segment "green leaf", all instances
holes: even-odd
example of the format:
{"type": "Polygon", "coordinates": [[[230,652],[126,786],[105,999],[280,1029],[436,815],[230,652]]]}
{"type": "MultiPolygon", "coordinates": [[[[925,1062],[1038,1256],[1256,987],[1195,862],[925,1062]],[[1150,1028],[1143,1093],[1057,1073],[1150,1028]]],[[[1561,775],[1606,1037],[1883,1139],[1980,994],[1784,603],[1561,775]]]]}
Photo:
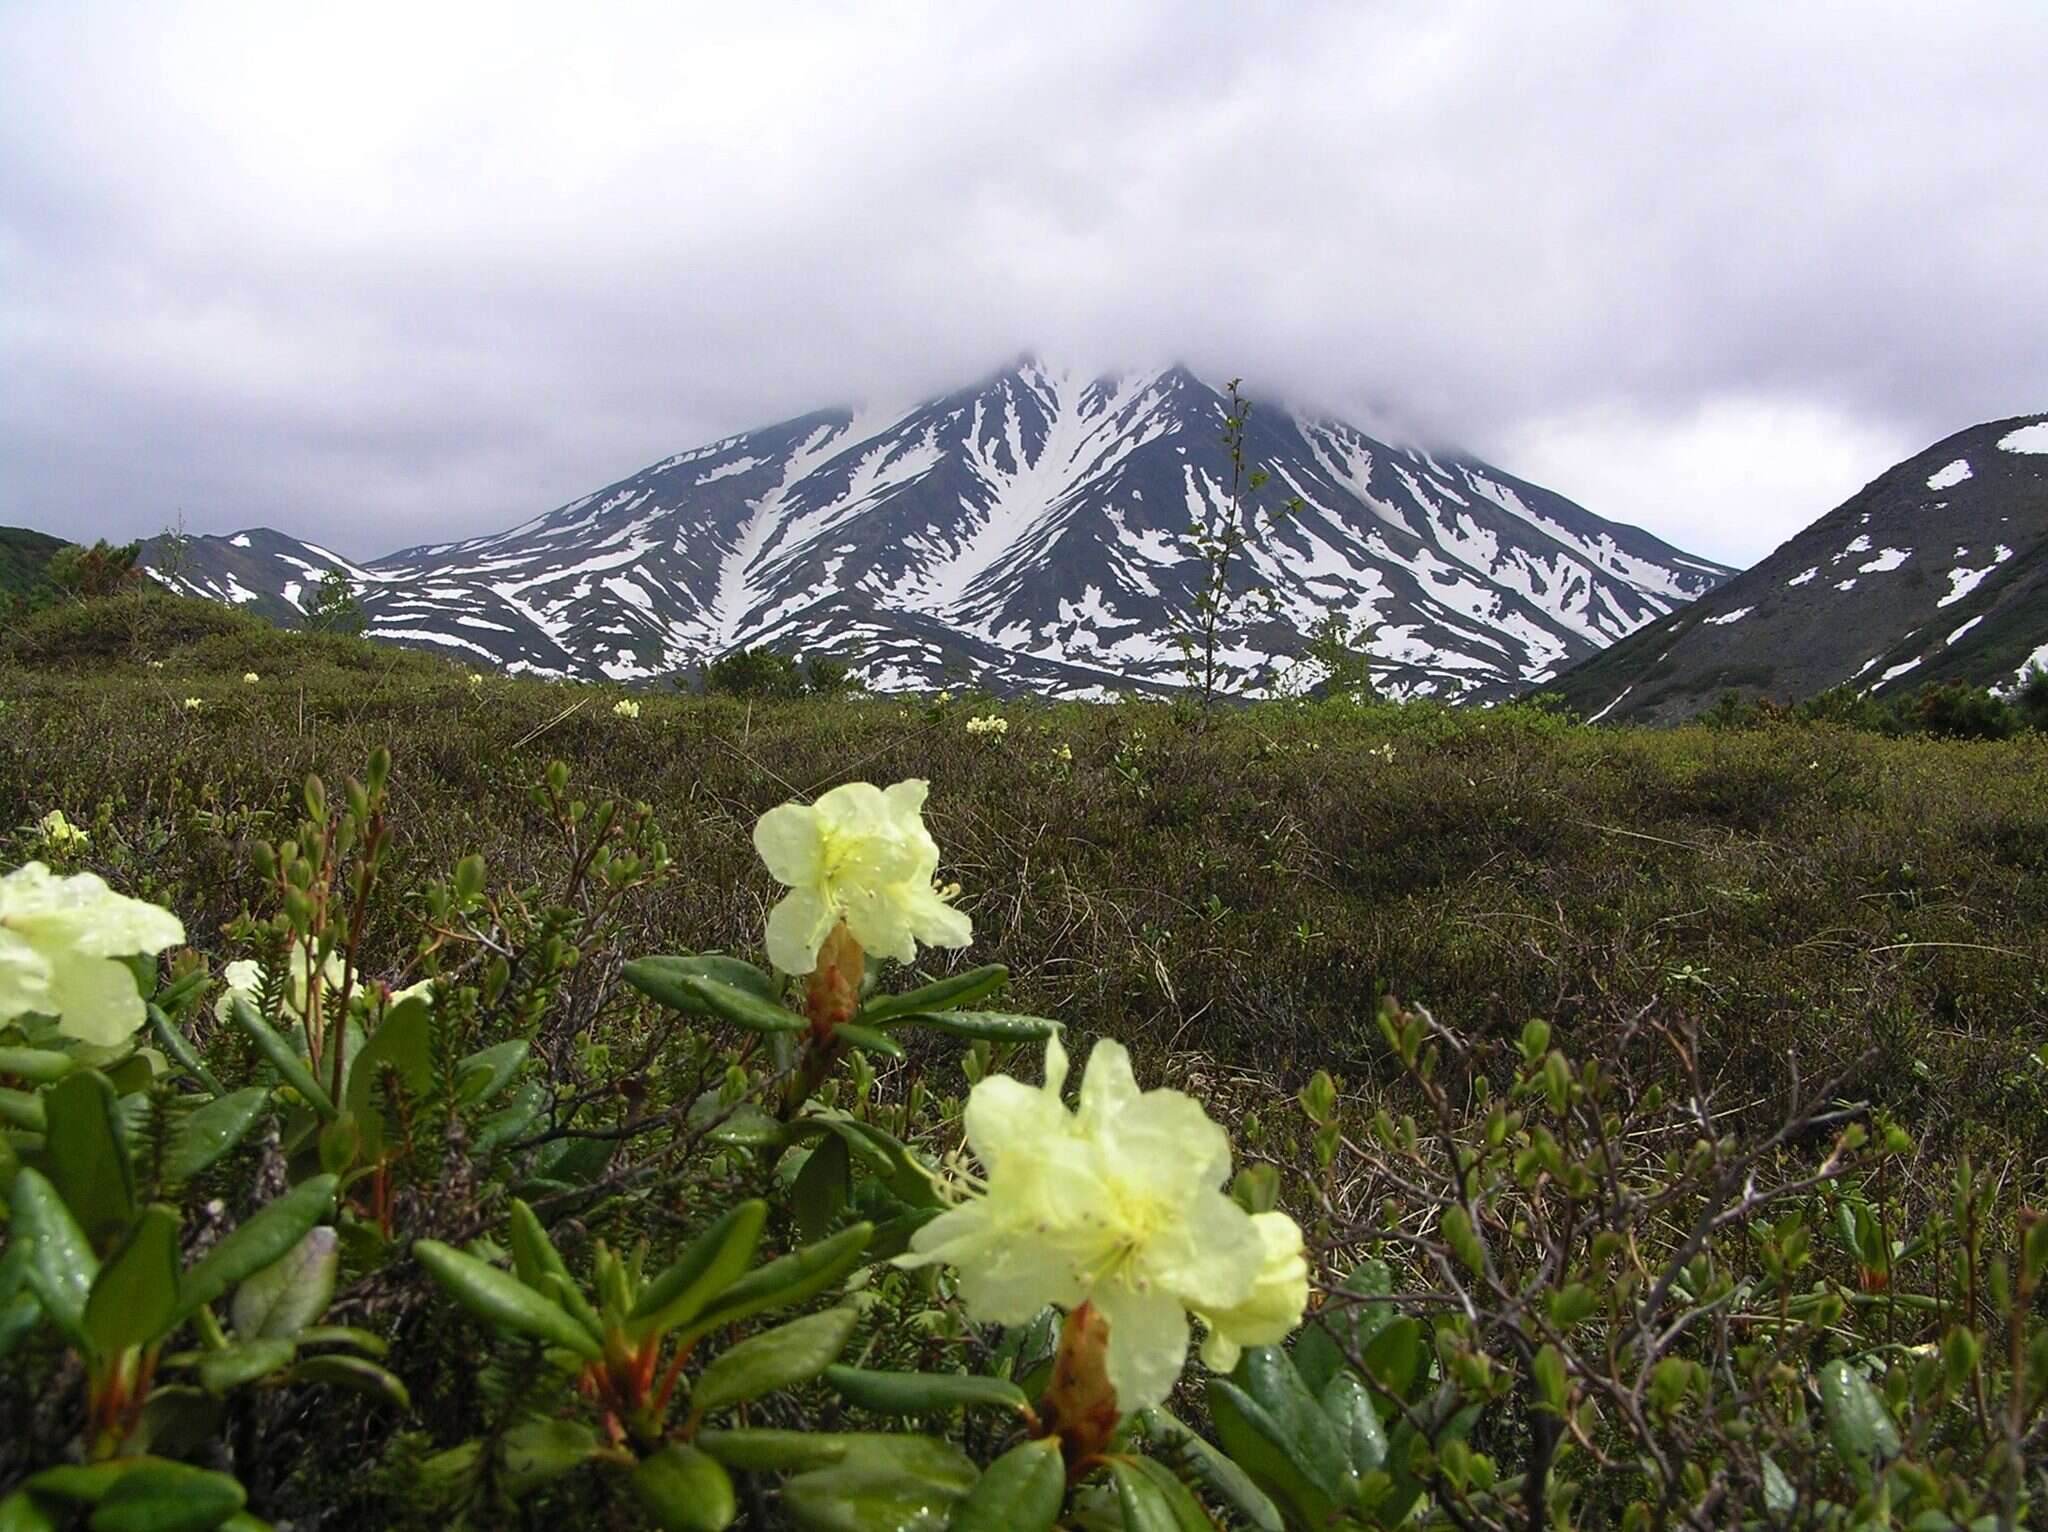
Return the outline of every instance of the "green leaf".
{"type": "Polygon", "coordinates": [[[728,1467],[747,1472],[796,1472],[837,1463],[866,1442],[898,1440],[888,1433],[833,1433],[771,1428],[705,1428],[696,1435],[696,1443],[728,1467]]]}
{"type": "Polygon", "coordinates": [[[406,1092],[416,1100],[431,1094],[434,1082],[431,1041],[431,1009],[424,999],[415,995],[387,1012],[350,1063],[342,1109],[365,1121],[372,1116],[372,1091],[380,1086],[386,1070],[396,1071],[406,1092]]]}
{"type": "Polygon", "coordinates": [[[970,1005],[997,991],[1007,982],[1008,970],[1002,965],[986,965],[895,995],[872,998],[864,1004],[859,1014],[863,1023],[873,1025],[912,1014],[941,1012],[970,1005]]]}
{"type": "Polygon", "coordinates": [[[185,1457],[200,1450],[219,1429],[224,1411],[220,1400],[193,1386],[161,1385],[152,1388],[119,1452],[124,1456],[148,1454],[169,1458],[185,1457]]]}
{"type": "Polygon", "coordinates": [[[462,1059],[457,1066],[456,1096],[459,1103],[467,1105],[491,1099],[509,1083],[530,1053],[530,1044],[526,1039],[515,1038],[480,1050],[462,1059]]]}
{"type": "Polygon", "coordinates": [[[642,1459],[627,1483],[642,1508],[664,1532],[722,1532],[739,1514],[739,1502],[733,1493],[733,1482],[716,1458],[683,1442],[672,1442],[654,1454],[642,1459]]]}
{"type": "Polygon", "coordinates": [[[781,997],[781,987],[771,974],[744,960],[720,954],[651,955],[637,960],[634,966],[644,973],[668,974],[677,979],[689,977],[707,978],[753,994],[766,1001],[775,1002],[781,997]]]}
{"type": "Polygon", "coordinates": [[[515,1501],[534,1489],[575,1470],[600,1450],[596,1432],[581,1422],[549,1419],[530,1419],[507,1431],[501,1445],[503,1472],[500,1479],[504,1489],[515,1501]]]}
{"type": "Polygon", "coordinates": [[[269,1093],[260,1087],[248,1087],[209,1101],[184,1116],[171,1133],[164,1164],[165,1179],[173,1185],[185,1183],[203,1172],[236,1146],[264,1112],[269,1093]]]}
{"type": "Polygon", "coordinates": [[[346,1345],[376,1358],[386,1355],[389,1345],[379,1334],[358,1328],[336,1325],[311,1325],[298,1332],[294,1338],[299,1349],[322,1345],[346,1345]]]}
{"type": "Polygon", "coordinates": [[[629,1488],[640,1505],[664,1532],[719,1532],[733,1522],[738,1511],[733,1485],[724,1467],[703,1451],[688,1444],[670,1443],[641,1461],[629,1479],[629,1488]]]}
{"type": "Polygon", "coordinates": [[[1213,1524],[1184,1486],[1164,1466],[1148,1459],[1115,1457],[1108,1461],[1125,1532],[1211,1532],[1213,1524]]]}
{"type": "Polygon", "coordinates": [[[1406,1399],[1423,1373],[1426,1362],[1426,1348],[1421,1324],[1410,1316],[1398,1316],[1385,1323],[1364,1350],[1364,1360],[1373,1377],[1386,1386],[1393,1397],[1374,1399],[1384,1422],[1397,1410],[1397,1401],[1406,1399]]]}
{"type": "Polygon", "coordinates": [[[693,1390],[693,1407],[700,1414],[738,1404],[816,1377],[845,1349],[858,1317],[853,1308],[835,1308],[790,1322],[743,1341],[721,1354],[704,1369],[693,1390]]]}
{"type": "Polygon", "coordinates": [[[845,1138],[830,1133],[809,1155],[796,1178],[791,1195],[797,1231],[801,1237],[810,1240],[824,1237],[847,1204],[853,1191],[848,1147],[845,1138]]]}
{"type": "Polygon", "coordinates": [[[1066,1493],[1066,1468],[1056,1436],[1025,1442],[1002,1455],[983,1472],[970,1491],[953,1509],[948,1532],[1051,1532],[1063,1506],[1066,1493]]]}
{"type": "Polygon", "coordinates": [[[22,1168],[11,1190],[12,1218],[11,1236],[28,1242],[29,1254],[24,1280],[52,1321],[76,1344],[87,1345],[83,1320],[91,1288],[100,1265],[78,1224],[50,1182],[34,1168],[22,1168]]]}
{"type": "Polygon", "coordinates": [[[735,1323],[756,1314],[799,1304],[846,1277],[858,1264],[874,1232],[872,1224],[863,1222],[852,1225],[824,1241],[803,1247],[754,1270],[728,1287],[678,1338],[685,1343],[721,1325],[735,1323]]]}
{"type": "Polygon", "coordinates": [[[1878,1391],[1846,1361],[1838,1359],[1823,1365],[1819,1377],[1822,1407],[1832,1445],[1841,1464],[1867,1483],[1872,1456],[1890,1459],[1901,1451],[1901,1439],[1878,1391]]]}
{"type": "MultiPolygon", "coordinates": [[[[1344,1347],[1362,1356],[1377,1334],[1398,1315],[1392,1302],[1358,1302],[1334,1300],[1325,1304],[1302,1329],[1294,1344],[1293,1354],[1296,1367],[1309,1391],[1320,1394],[1339,1370],[1348,1365],[1344,1347]]],[[[1370,1259],[1354,1269],[1341,1284],[1341,1291],[1368,1299],[1388,1298],[1392,1291],[1391,1273],[1384,1262],[1370,1259]]]]}
{"type": "Polygon", "coordinates": [[[401,1411],[410,1410],[409,1393],[400,1380],[386,1369],[366,1359],[336,1354],[301,1358],[285,1375],[284,1381],[293,1384],[306,1383],[340,1387],[390,1405],[401,1411]]]}
{"type": "Polygon", "coordinates": [[[544,1087],[536,1082],[526,1084],[514,1092],[507,1105],[477,1122],[472,1141],[473,1154],[479,1159],[502,1145],[518,1139],[530,1129],[547,1105],[548,1095],[544,1087]]]}
{"type": "Polygon", "coordinates": [[[809,1021],[756,992],[697,973],[684,972],[670,967],[649,967],[660,960],[640,959],[626,964],[622,973],[627,982],[659,1003],[684,1013],[720,1018],[756,1032],[793,1032],[808,1029],[809,1021]]]}
{"type": "Polygon", "coordinates": [[[57,1504],[45,1497],[33,1494],[24,1488],[0,1497],[0,1532],[61,1532],[68,1518],[57,1504]]]}
{"type": "Polygon", "coordinates": [[[219,1395],[281,1371],[292,1363],[296,1350],[295,1343],[286,1337],[250,1340],[202,1355],[196,1370],[200,1385],[210,1393],[219,1395]]]}
{"type": "Polygon", "coordinates": [[[115,1481],[99,1501],[88,1522],[91,1532],[208,1532],[242,1509],[247,1499],[241,1485],[231,1476],[165,1460],[147,1459],[115,1481]]]}
{"type": "Polygon", "coordinates": [[[585,1328],[554,1302],[494,1266],[438,1241],[418,1239],[412,1246],[414,1255],[444,1289],[470,1312],[496,1327],[535,1338],[595,1361],[602,1353],[600,1345],[585,1328]]]}
{"type": "Polygon", "coordinates": [[[52,1050],[6,1046],[0,1048],[0,1075],[22,1078],[34,1085],[46,1085],[58,1081],[73,1070],[73,1060],[69,1054],[52,1050]]]}
{"type": "Polygon", "coordinates": [[[1386,1436],[1369,1389],[1357,1375],[1347,1369],[1331,1378],[1319,1397],[1320,1409],[1336,1428],[1353,1475],[1361,1477],[1383,1466],[1387,1451],[1386,1436]]]}
{"type": "Polygon", "coordinates": [[[180,1276],[179,1249],[180,1217],[174,1208],[159,1204],[145,1209],[101,1268],[93,1282],[83,1315],[83,1326],[96,1356],[109,1358],[126,1349],[150,1344],[168,1332],[177,1314],[180,1276]]]}
{"type": "Polygon", "coordinates": [[[0,1122],[28,1132],[40,1134],[47,1128],[43,1096],[10,1088],[0,1088],[0,1122]]]}
{"type": "Polygon", "coordinates": [[[243,1339],[293,1338],[321,1317],[332,1299],[339,1268],[339,1244],[334,1228],[323,1225],[312,1228],[286,1254],[243,1281],[236,1291],[231,1308],[233,1327],[243,1339]]]}
{"type": "Polygon", "coordinates": [[[332,1212],[337,1183],[333,1175],[313,1176],[270,1202],[219,1242],[185,1274],[181,1287],[179,1318],[187,1317],[203,1305],[212,1303],[237,1284],[281,1258],[332,1212]]]}
{"type": "Polygon", "coordinates": [[[710,1302],[731,1287],[753,1261],[766,1220],[767,1204],[752,1198],[729,1209],[698,1237],[679,1259],[657,1276],[642,1292],[631,1313],[629,1330],[634,1339],[689,1323],[710,1302]]]}
{"type": "Polygon", "coordinates": [[[855,1048],[877,1053],[891,1059],[899,1060],[908,1057],[903,1047],[886,1033],[875,1028],[854,1023],[839,1023],[833,1030],[833,1038],[855,1048]]]}
{"type": "Polygon", "coordinates": [[[946,1411],[967,1406],[988,1406],[1028,1415],[1029,1401],[1023,1390],[1010,1380],[979,1375],[878,1371],[836,1365],[825,1369],[824,1380],[850,1403],[876,1413],[907,1416],[946,1411]]]}
{"type": "Polygon", "coordinates": [[[1293,1521],[1312,1527],[1327,1525],[1337,1510],[1337,1452],[1315,1463],[1282,1426],[1244,1390],[1226,1378],[1213,1377],[1208,1381],[1207,1396],[1211,1419],[1224,1450],[1293,1521]]]}
{"type": "Polygon", "coordinates": [[[317,1083],[291,1044],[267,1024],[240,992],[231,993],[230,1013],[234,1021],[252,1040],[281,1079],[295,1090],[325,1119],[336,1115],[336,1106],[326,1090],[317,1083]]]}
{"type": "Polygon", "coordinates": [[[783,1510],[804,1532],[945,1532],[952,1506],[971,1489],[979,1475],[973,1462],[953,1446],[925,1437],[875,1437],[849,1450],[839,1462],[792,1477],[783,1488],[783,1510]]]}
{"type": "Polygon", "coordinates": [[[912,1012],[898,1017],[896,1023],[927,1027],[964,1038],[1005,1043],[1041,1041],[1056,1035],[1060,1024],[1047,1018],[998,1012],[949,1010],[912,1012]]]}
{"type": "Polygon", "coordinates": [[[99,1247],[128,1225],[136,1213],[134,1169],[121,1126],[115,1089],[98,1070],[84,1069],[72,1073],[44,1092],[46,1129],[43,1161],[49,1178],[91,1242],[99,1247]]]}
{"type": "Polygon", "coordinates": [[[1225,1502],[1238,1517],[1258,1532],[1287,1532],[1279,1509],[1238,1464],[1162,1407],[1153,1407],[1139,1412],[1138,1422],[1147,1439],[1187,1464],[1217,1498],[1225,1502]]]}
{"type": "Polygon", "coordinates": [[[228,1094],[218,1079],[210,1072],[189,1043],[158,1003],[152,1002],[147,1006],[151,1029],[167,1055],[216,1097],[228,1094]]]}

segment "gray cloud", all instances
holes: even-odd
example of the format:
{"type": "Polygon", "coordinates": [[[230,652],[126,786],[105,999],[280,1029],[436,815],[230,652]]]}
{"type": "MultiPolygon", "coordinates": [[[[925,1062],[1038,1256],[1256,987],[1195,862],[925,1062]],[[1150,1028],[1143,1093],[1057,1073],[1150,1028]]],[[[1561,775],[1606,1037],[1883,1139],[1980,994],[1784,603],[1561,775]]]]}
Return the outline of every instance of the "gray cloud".
{"type": "Polygon", "coordinates": [[[1976,420],[2048,407],[2048,206],[2040,194],[2048,113],[2037,79],[2048,23],[2041,6],[1464,4],[674,7],[97,6],[54,2],[0,9],[0,517],[84,537],[268,523],[361,554],[504,526],[701,440],[842,400],[907,398],[964,382],[1025,347],[1113,367],[1175,359],[1346,415],[1393,419],[1714,556],[1753,559],[1905,453],[1976,420]]]}

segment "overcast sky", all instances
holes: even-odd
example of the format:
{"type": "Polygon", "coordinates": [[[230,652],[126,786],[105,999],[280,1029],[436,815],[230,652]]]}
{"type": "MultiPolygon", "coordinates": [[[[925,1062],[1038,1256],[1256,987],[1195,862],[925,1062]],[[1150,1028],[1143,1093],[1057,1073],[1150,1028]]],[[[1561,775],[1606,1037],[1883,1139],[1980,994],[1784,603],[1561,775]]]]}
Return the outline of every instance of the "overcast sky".
{"type": "Polygon", "coordinates": [[[1900,458],[1974,422],[2048,406],[2048,3],[1514,3],[737,5],[0,4],[0,519],[79,537],[271,525],[361,555],[503,527],[712,437],[856,398],[880,404],[966,383],[1022,350],[1109,367],[1166,360],[1466,450],[1702,554],[1748,563],[1900,458]]]}

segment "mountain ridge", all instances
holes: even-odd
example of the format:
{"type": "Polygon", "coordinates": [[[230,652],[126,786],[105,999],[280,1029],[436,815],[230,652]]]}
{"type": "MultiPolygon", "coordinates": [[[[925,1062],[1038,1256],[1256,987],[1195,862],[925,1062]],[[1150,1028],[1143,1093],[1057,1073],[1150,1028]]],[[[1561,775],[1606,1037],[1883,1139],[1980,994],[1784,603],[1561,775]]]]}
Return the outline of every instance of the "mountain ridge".
{"type": "Polygon", "coordinates": [[[1949,435],[1899,463],[1685,611],[1666,614],[1563,674],[1554,685],[1589,718],[1665,723],[1696,715],[1726,692],[1789,703],[1840,685],[1874,691],[1933,682],[2008,686],[2030,662],[2048,662],[2048,414],[2026,414],[1980,423],[1949,435]]]}
{"type": "MultiPolygon", "coordinates": [[[[372,635],[541,674],[635,682],[694,667],[744,644],[836,655],[884,690],[969,681],[999,690],[1081,695],[1176,685],[1181,659],[1169,629],[1199,591],[1200,567],[1180,542],[1193,516],[1214,525],[1229,512],[1222,430],[1228,399],[1185,367],[1093,376],[1027,358],[977,383],[898,410],[813,412],[686,450],[497,534],[416,544],[362,564],[266,528],[146,548],[145,561],[166,585],[291,620],[326,570],[340,568],[360,591],[372,635]]],[[[1248,540],[1233,591],[1272,590],[1272,615],[1248,614],[1223,636],[1224,667],[1233,685],[1270,691],[1298,661],[1304,635],[1328,612],[1366,623],[1374,668],[1394,695],[1486,696],[1535,683],[1709,589],[1732,572],[1464,454],[1386,444],[1343,422],[1259,406],[1245,421],[1246,464],[1270,473],[1266,504],[1299,496],[1301,513],[1268,521],[1244,516],[1248,540]]]]}

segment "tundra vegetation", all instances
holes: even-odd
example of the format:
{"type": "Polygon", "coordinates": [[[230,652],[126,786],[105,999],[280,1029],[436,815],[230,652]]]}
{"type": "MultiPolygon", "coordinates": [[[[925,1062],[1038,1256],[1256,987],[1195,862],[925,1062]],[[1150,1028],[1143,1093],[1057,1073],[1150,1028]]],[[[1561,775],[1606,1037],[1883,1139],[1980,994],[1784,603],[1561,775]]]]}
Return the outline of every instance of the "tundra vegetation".
{"type": "Polygon", "coordinates": [[[1672,732],[1588,729],[1535,706],[1459,711],[1350,696],[1219,709],[847,695],[687,696],[523,681],[129,589],[32,613],[0,635],[0,1218],[0,1527],[1208,1528],[2025,1527],[2048,1505],[2048,1222],[2037,1213],[2048,1134],[2048,741],[1891,736],[1838,718],[1748,715],[1672,732]]]}

